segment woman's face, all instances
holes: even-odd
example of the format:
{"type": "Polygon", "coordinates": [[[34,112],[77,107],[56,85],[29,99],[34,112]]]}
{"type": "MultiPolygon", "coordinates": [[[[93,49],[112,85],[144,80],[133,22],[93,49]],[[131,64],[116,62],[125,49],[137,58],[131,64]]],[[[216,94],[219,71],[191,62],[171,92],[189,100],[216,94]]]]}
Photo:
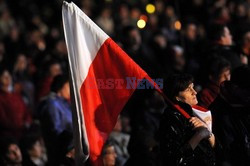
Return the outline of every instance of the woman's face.
{"type": "Polygon", "coordinates": [[[186,103],[192,106],[197,104],[198,102],[196,96],[197,92],[194,89],[194,84],[192,83],[183,91],[179,92],[178,96],[176,96],[176,100],[179,101],[186,103]]]}
{"type": "Polygon", "coordinates": [[[12,81],[12,78],[10,74],[7,70],[5,70],[0,77],[0,85],[4,86],[8,86],[11,85],[12,81]]]}

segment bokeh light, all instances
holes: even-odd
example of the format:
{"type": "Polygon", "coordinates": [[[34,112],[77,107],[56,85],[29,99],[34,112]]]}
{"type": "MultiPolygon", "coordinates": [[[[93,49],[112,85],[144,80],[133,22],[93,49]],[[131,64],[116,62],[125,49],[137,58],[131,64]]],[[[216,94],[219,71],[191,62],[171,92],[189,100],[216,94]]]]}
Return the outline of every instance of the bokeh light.
{"type": "Polygon", "coordinates": [[[147,13],[151,14],[155,12],[155,6],[152,4],[147,4],[146,9],[147,13]]]}
{"type": "Polygon", "coordinates": [[[146,23],[148,19],[149,18],[145,15],[142,15],[141,14],[140,19],[145,21],[146,23]]]}
{"type": "Polygon", "coordinates": [[[142,19],[141,19],[137,21],[137,24],[138,28],[142,29],[146,26],[146,22],[142,19]]]}
{"type": "Polygon", "coordinates": [[[176,22],[175,20],[174,26],[176,30],[181,30],[181,22],[177,20],[176,22]]]}

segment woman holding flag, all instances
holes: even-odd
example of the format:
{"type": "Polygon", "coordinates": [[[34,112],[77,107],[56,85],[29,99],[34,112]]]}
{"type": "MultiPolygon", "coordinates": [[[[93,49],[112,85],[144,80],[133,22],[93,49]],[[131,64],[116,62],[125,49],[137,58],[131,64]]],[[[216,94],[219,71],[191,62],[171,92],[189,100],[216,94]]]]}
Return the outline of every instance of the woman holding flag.
{"type": "Polygon", "coordinates": [[[172,166],[181,165],[204,165],[208,166],[215,165],[215,159],[214,152],[213,148],[215,144],[215,138],[212,132],[212,120],[210,111],[196,105],[198,102],[196,96],[197,92],[194,90],[193,77],[187,74],[177,74],[169,77],[164,84],[164,92],[167,96],[170,101],[168,101],[169,105],[166,109],[163,115],[160,126],[160,145],[162,157],[163,165],[174,165],[172,166]]]}

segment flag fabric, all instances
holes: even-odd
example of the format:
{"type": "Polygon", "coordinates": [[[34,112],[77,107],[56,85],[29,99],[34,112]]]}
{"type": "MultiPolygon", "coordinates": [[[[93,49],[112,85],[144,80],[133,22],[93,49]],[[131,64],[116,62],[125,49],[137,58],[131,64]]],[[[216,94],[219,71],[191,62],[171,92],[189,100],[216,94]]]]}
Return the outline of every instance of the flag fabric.
{"type": "Polygon", "coordinates": [[[193,113],[198,117],[206,124],[207,124],[208,128],[210,131],[211,133],[212,131],[212,116],[211,111],[207,109],[197,105],[193,105],[195,106],[192,106],[193,113]]]}
{"type": "Polygon", "coordinates": [[[89,155],[92,165],[103,165],[100,157],[103,145],[111,132],[117,120],[119,114],[135,90],[139,82],[144,78],[148,79],[153,85],[156,85],[147,74],[144,70],[139,67],[126,53],[85,14],[72,2],[70,3],[64,2],[62,9],[63,23],[66,43],[68,51],[68,57],[70,66],[71,80],[73,92],[72,98],[73,98],[75,107],[74,120],[74,129],[75,143],[76,153],[83,158],[89,155]]]}

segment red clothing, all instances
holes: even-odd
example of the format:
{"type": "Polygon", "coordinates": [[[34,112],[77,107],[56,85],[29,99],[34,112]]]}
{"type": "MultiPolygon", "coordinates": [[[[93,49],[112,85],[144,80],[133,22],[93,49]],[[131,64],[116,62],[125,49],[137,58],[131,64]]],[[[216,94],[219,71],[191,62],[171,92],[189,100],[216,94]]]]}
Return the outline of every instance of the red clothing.
{"type": "Polygon", "coordinates": [[[213,83],[209,83],[199,94],[198,96],[199,98],[199,105],[203,107],[208,108],[209,106],[215,99],[219,93],[219,86],[213,83]]]}
{"type": "Polygon", "coordinates": [[[49,76],[45,78],[41,81],[41,85],[39,87],[38,92],[37,101],[40,101],[41,98],[44,97],[49,94],[50,90],[50,87],[53,81],[53,79],[54,77],[49,76]]]}
{"type": "Polygon", "coordinates": [[[30,124],[32,120],[31,116],[27,110],[27,108],[22,98],[19,94],[15,93],[7,93],[1,90],[0,91],[0,135],[3,136],[13,136],[17,138],[20,138],[22,131],[25,127],[25,124],[30,124]]]}

